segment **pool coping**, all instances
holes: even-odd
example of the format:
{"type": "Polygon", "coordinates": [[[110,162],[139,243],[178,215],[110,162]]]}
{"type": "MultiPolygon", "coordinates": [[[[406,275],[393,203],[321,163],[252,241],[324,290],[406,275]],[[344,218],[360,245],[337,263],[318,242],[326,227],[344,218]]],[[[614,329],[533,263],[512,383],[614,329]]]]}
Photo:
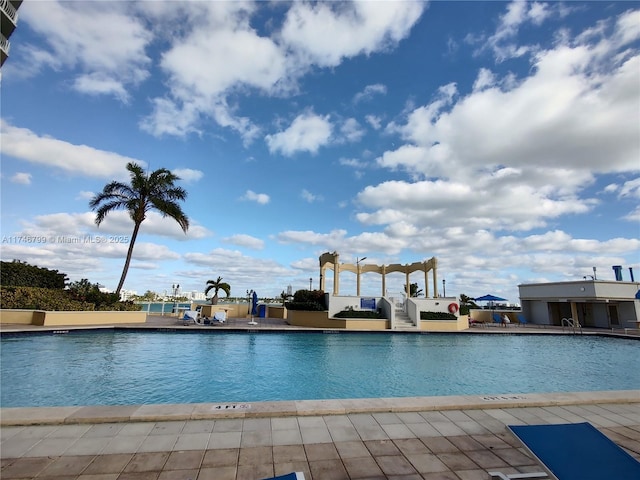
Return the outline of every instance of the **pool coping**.
{"type": "Polygon", "coordinates": [[[303,400],[261,402],[127,405],[47,407],[18,407],[0,408],[0,426],[54,425],[69,424],[176,421],[187,420],[203,420],[233,418],[244,418],[339,415],[361,413],[460,410],[602,404],[638,403],[640,399],[640,390],[619,390],[611,391],[477,395],[351,399],[303,400]]]}

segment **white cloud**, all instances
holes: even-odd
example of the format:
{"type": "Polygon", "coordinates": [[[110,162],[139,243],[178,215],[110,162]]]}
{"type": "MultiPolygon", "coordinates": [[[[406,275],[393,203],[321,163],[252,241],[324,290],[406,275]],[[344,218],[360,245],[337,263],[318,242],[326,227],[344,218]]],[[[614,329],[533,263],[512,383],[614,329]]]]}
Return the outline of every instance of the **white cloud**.
{"type": "Polygon", "coordinates": [[[80,70],[73,84],[74,88],[83,93],[112,95],[124,102],[128,100],[127,87],[137,85],[149,76],[150,59],[145,51],[153,37],[146,29],[141,19],[132,14],[126,3],[118,2],[68,2],[49,1],[24,3],[19,10],[20,19],[47,42],[47,49],[39,49],[31,45],[26,45],[25,51],[29,60],[25,69],[15,66],[15,71],[29,76],[44,68],[60,69],[65,68],[80,70]],[[58,27],[65,24],[65,28],[58,27]]]}
{"type": "Polygon", "coordinates": [[[374,115],[370,114],[372,115],[366,115],[365,118],[366,122],[373,128],[376,130],[380,129],[382,125],[382,119],[378,116],[374,115]]]}
{"type": "Polygon", "coordinates": [[[353,99],[354,103],[358,103],[362,101],[367,101],[372,99],[376,95],[385,95],[387,92],[387,87],[383,84],[373,84],[371,85],[367,85],[362,92],[358,92],[353,99]]]}
{"type": "Polygon", "coordinates": [[[357,120],[353,118],[349,118],[341,125],[340,130],[341,138],[345,141],[353,143],[358,141],[362,139],[366,132],[357,121],[357,120]]]}
{"type": "Polygon", "coordinates": [[[286,156],[291,156],[298,152],[309,152],[315,154],[323,146],[328,144],[330,140],[333,127],[328,115],[324,116],[318,115],[312,112],[307,112],[296,117],[289,127],[285,130],[272,135],[266,135],[265,140],[271,153],[275,153],[279,152],[286,156]]]}
{"type": "Polygon", "coordinates": [[[269,203],[270,199],[269,195],[262,193],[256,193],[251,190],[247,190],[245,194],[241,199],[249,201],[254,201],[259,204],[263,205],[269,203]]]}
{"type": "Polygon", "coordinates": [[[249,235],[243,234],[237,234],[223,239],[224,242],[239,246],[256,250],[262,250],[264,247],[264,241],[249,235]]]}
{"type": "Polygon", "coordinates": [[[32,163],[56,168],[74,176],[81,175],[91,177],[106,178],[110,180],[127,178],[126,163],[135,162],[144,167],[146,163],[142,161],[114,153],[96,149],[90,146],[73,144],[47,136],[41,136],[28,129],[12,126],[4,120],[0,120],[0,131],[2,138],[0,145],[0,150],[4,156],[9,156],[32,163]]]}
{"type": "Polygon", "coordinates": [[[351,3],[339,2],[310,4],[299,2],[293,3],[287,14],[281,34],[284,43],[296,53],[301,63],[329,67],[338,66],[343,59],[363,54],[367,55],[379,51],[394,47],[398,42],[407,36],[410,30],[420,17],[425,5],[419,2],[374,2],[360,1],[351,3]]]}
{"type": "Polygon", "coordinates": [[[30,185],[31,183],[32,176],[30,173],[18,172],[17,171],[10,179],[10,181],[14,183],[26,185],[30,185]]]}
{"type": "Polygon", "coordinates": [[[203,178],[204,174],[202,171],[188,168],[178,168],[171,171],[176,175],[182,180],[188,183],[196,182],[203,178]]]}
{"type": "Polygon", "coordinates": [[[300,196],[304,200],[309,203],[312,203],[318,201],[322,201],[324,196],[320,195],[314,194],[305,189],[303,189],[300,196]]]}

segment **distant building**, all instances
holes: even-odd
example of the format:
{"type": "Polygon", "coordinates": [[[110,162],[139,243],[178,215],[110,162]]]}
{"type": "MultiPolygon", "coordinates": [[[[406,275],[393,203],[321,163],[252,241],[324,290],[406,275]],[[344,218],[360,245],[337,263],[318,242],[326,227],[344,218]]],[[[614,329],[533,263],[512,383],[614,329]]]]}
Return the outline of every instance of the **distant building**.
{"type": "Polygon", "coordinates": [[[633,281],[620,281],[596,280],[588,277],[584,280],[576,281],[518,285],[523,314],[528,323],[561,326],[565,320],[577,321],[582,327],[603,328],[638,328],[640,324],[640,283],[633,281]]]}
{"type": "Polygon", "coordinates": [[[189,292],[185,292],[185,296],[190,300],[195,300],[197,301],[206,300],[206,297],[204,293],[199,291],[193,291],[189,292]]]}
{"type": "Polygon", "coordinates": [[[1,28],[0,48],[1,52],[1,58],[0,67],[4,64],[9,55],[10,45],[9,39],[17,25],[18,19],[18,15],[17,11],[23,0],[0,0],[1,28]]]}
{"type": "Polygon", "coordinates": [[[137,291],[127,290],[121,290],[120,295],[120,301],[126,301],[137,295],[137,291]]]}

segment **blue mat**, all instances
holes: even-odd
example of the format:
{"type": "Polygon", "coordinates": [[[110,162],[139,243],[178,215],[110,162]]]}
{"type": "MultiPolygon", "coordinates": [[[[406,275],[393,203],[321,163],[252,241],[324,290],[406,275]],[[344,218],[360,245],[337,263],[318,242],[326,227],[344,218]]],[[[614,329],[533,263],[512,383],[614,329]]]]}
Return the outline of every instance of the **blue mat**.
{"type": "Polygon", "coordinates": [[[540,462],[559,480],[627,480],[640,479],[640,463],[590,424],[586,423],[542,425],[508,426],[508,427],[523,443],[540,462]]]}

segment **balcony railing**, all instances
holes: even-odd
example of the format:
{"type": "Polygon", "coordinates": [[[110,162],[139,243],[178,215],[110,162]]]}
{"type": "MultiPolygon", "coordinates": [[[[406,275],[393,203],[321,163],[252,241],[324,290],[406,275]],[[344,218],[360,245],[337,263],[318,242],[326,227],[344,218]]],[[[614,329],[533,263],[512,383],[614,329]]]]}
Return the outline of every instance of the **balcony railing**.
{"type": "Polygon", "coordinates": [[[13,22],[15,26],[16,23],[17,25],[17,11],[13,6],[8,0],[0,0],[0,7],[13,22]]]}
{"type": "Polygon", "coordinates": [[[7,56],[8,56],[10,48],[10,42],[6,39],[4,35],[0,34],[0,47],[2,51],[7,56]]]}

